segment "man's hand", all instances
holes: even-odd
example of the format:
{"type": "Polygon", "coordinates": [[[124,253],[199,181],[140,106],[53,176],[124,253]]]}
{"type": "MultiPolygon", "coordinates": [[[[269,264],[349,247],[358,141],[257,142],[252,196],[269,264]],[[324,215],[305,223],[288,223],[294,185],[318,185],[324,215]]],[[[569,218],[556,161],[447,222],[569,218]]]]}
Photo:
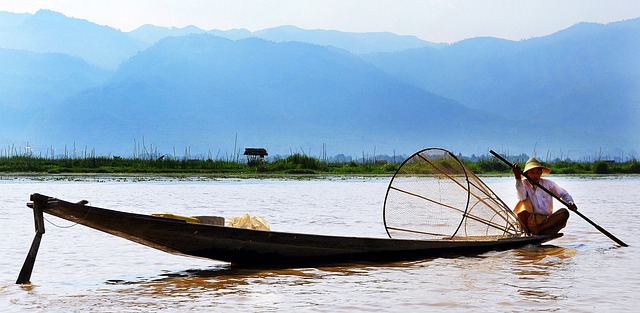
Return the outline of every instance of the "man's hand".
{"type": "Polygon", "coordinates": [[[522,172],[520,168],[517,163],[513,163],[512,168],[511,166],[512,171],[514,174],[516,180],[520,180],[522,175],[522,172]]]}
{"type": "Polygon", "coordinates": [[[577,211],[578,209],[575,203],[569,203],[568,205],[568,209],[572,211],[577,211]]]}

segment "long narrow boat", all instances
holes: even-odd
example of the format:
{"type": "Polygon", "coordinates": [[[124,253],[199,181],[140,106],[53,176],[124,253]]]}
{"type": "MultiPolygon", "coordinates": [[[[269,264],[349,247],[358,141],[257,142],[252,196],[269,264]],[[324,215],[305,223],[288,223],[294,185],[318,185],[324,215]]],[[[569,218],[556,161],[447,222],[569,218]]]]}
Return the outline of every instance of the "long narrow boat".
{"type": "Polygon", "coordinates": [[[510,249],[530,244],[539,244],[561,236],[525,236],[488,240],[484,238],[461,240],[420,240],[334,236],[268,231],[228,227],[221,225],[191,223],[184,220],[117,211],[86,205],[82,202],[74,203],[34,193],[31,197],[33,203],[29,205],[46,213],[169,253],[206,258],[227,262],[244,267],[278,267],[298,265],[317,265],[350,262],[377,262],[421,259],[434,256],[474,254],[494,250],[510,249]]]}
{"type": "Polygon", "coordinates": [[[211,217],[177,219],[164,216],[145,215],[111,210],[86,205],[86,201],[74,203],[39,194],[32,194],[30,205],[34,212],[36,235],[17,282],[24,283],[29,281],[44,229],[44,213],[49,214],[157,249],[171,253],[218,260],[244,267],[286,267],[302,265],[321,265],[341,263],[382,262],[425,259],[429,257],[463,255],[516,248],[531,244],[537,245],[562,236],[562,234],[535,236],[526,235],[521,224],[508,206],[452,153],[443,149],[432,148],[419,151],[404,161],[392,178],[388,188],[383,209],[384,225],[389,238],[371,238],[319,235],[235,228],[208,222],[217,219],[211,217]]]}

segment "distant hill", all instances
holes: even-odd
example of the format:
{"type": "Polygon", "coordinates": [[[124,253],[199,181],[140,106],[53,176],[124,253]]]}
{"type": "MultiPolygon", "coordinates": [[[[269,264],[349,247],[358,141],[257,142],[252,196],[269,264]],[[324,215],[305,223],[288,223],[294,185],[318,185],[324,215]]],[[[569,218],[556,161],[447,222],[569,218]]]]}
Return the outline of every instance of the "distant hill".
{"type": "Polygon", "coordinates": [[[52,53],[37,53],[4,49],[0,49],[0,95],[0,114],[1,118],[0,127],[0,136],[6,139],[13,138],[23,140],[23,132],[27,124],[37,112],[50,108],[68,97],[74,96],[88,88],[98,86],[108,79],[110,73],[88,64],[81,59],[62,54],[52,53]]]}
{"type": "Polygon", "coordinates": [[[598,139],[602,134],[618,143],[638,145],[640,138],[640,61],[640,18],[606,25],[582,23],[549,36],[516,42],[492,38],[476,38],[463,41],[441,49],[425,48],[392,53],[370,54],[364,58],[401,80],[437,94],[454,99],[471,108],[489,111],[519,123],[524,120],[537,120],[541,126],[553,129],[564,126],[574,130],[595,131],[593,140],[583,144],[604,146],[612,143],[598,139]]]}
{"type": "Polygon", "coordinates": [[[147,24],[140,27],[128,33],[129,36],[133,38],[150,46],[162,39],[171,36],[181,36],[193,34],[198,34],[205,33],[206,31],[194,26],[189,26],[181,28],[171,27],[171,28],[152,25],[147,24]]]}
{"type": "Polygon", "coordinates": [[[23,21],[31,17],[33,15],[26,13],[13,13],[0,11],[0,30],[4,31],[14,29],[20,25],[23,21]]]}
{"type": "Polygon", "coordinates": [[[46,113],[33,124],[34,138],[45,138],[44,142],[66,143],[79,142],[115,153],[125,144],[142,138],[166,149],[192,147],[202,149],[209,147],[231,147],[237,133],[244,145],[267,146],[283,153],[297,148],[320,147],[324,142],[337,153],[347,151],[357,154],[366,148],[372,152],[376,147],[387,151],[419,149],[426,142],[443,145],[468,140],[479,140],[485,123],[500,127],[501,121],[479,111],[470,110],[457,103],[392,79],[375,67],[344,51],[295,42],[275,43],[254,38],[233,41],[209,35],[166,38],[123,64],[110,81],[101,87],[89,90],[46,113]]]}
{"type": "Polygon", "coordinates": [[[292,26],[282,26],[258,31],[253,33],[245,29],[227,30],[204,30],[194,26],[189,26],[181,28],[144,25],[130,32],[122,32],[110,27],[97,25],[85,20],[66,17],[59,13],[47,10],[41,10],[34,14],[23,14],[0,12],[0,48],[28,50],[34,52],[58,52],[80,57],[90,63],[113,71],[123,61],[166,37],[206,33],[234,40],[255,37],[277,42],[288,41],[295,41],[335,47],[357,54],[400,51],[412,48],[447,46],[446,45],[427,42],[413,36],[403,36],[390,33],[354,33],[329,30],[306,30],[292,26]]]}
{"type": "Polygon", "coordinates": [[[362,54],[382,52],[393,52],[426,47],[438,48],[448,45],[431,43],[420,39],[414,36],[401,36],[396,34],[385,32],[376,32],[362,33],[344,32],[329,30],[306,30],[293,26],[282,26],[254,32],[254,36],[260,38],[276,42],[296,41],[325,46],[331,46],[343,49],[354,54],[362,54]]]}
{"type": "Polygon", "coordinates": [[[124,60],[146,47],[143,43],[137,41],[126,34],[106,26],[100,26],[85,20],[70,18],[56,12],[41,10],[32,15],[25,15],[21,14],[15,15],[5,13],[0,15],[0,19],[4,20],[0,25],[4,25],[0,30],[0,48],[25,50],[42,53],[52,52],[57,53],[62,53],[82,58],[91,64],[107,69],[113,70],[124,60]]]}
{"type": "Polygon", "coordinates": [[[221,37],[233,40],[237,40],[255,37],[275,42],[286,42],[293,41],[340,48],[355,54],[362,54],[382,52],[394,52],[417,48],[430,47],[434,48],[447,46],[447,44],[437,44],[428,42],[413,36],[403,36],[386,32],[375,32],[363,33],[343,32],[331,30],[306,30],[290,25],[271,28],[253,32],[244,29],[226,30],[212,30],[206,31],[193,26],[182,28],[171,28],[145,25],[129,33],[130,37],[152,44],[167,36],[178,36],[192,34],[209,33],[221,37]]]}
{"type": "Polygon", "coordinates": [[[405,155],[425,146],[439,146],[467,154],[482,154],[491,149],[518,153],[534,153],[555,157],[595,156],[597,150],[610,157],[637,157],[640,149],[640,73],[638,19],[602,25],[582,23],[548,36],[519,41],[477,37],[452,44],[432,44],[413,37],[382,33],[360,34],[321,30],[303,30],[289,25],[252,33],[246,30],[203,30],[196,27],[168,28],[147,25],[128,33],[48,11],[33,14],[0,13],[0,135],[0,147],[27,141],[40,152],[55,146],[76,145],[98,150],[98,154],[131,154],[135,145],[142,141],[168,153],[190,147],[195,153],[231,154],[234,147],[256,146],[267,147],[271,155],[301,150],[316,156],[325,143],[329,154],[397,153],[405,155]]]}

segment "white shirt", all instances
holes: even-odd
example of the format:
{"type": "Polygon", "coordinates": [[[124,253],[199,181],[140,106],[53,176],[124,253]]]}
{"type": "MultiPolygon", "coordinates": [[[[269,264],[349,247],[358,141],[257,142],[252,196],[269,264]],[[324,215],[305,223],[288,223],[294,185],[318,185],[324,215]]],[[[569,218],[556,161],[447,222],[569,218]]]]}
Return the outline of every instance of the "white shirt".
{"type": "MultiPolygon", "coordinates": [[[[516,180],[516,187],[518,200],[524,200],[528,197],[531,201],[534,213],[538,214],[551,215],[553,212],[553,196],[550,195],[545,191],[536,186],[535,188],[526,178],[521,180],[516,180]]],[[[552,181],[541,178],[539,184],[569,204],[573,204],[573,199],[566,190],[562,188],[552,181]]]]}

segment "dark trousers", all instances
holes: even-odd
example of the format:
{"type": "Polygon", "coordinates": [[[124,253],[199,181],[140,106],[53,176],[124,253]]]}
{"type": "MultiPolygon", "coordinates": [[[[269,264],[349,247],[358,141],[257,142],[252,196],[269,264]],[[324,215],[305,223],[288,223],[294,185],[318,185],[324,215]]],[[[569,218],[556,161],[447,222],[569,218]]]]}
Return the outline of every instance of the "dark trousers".
{"type": "Polygon", "coordinates": [[[550,215],[532,214],[526,211],[523,211],[517,214],[518,217],[523,225],[526,229],[527,233],[535,235],[540,235],[555,234],[565,227],[570,214],[568,210],[564,208],[562,208],[550,215]]]}

